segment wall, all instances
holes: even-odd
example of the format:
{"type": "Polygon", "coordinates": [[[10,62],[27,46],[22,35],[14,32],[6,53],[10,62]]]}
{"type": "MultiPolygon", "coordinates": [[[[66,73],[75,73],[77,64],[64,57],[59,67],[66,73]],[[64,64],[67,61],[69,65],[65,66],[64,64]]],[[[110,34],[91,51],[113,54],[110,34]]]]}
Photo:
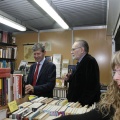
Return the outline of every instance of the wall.
{"type": "Polygon", "coordinates": [[[18,50],[16,63],[15,67],[16,65],[16,69],[17,69],[19,65],[21,60],[24,60],[24,45],[23,44],[29,43],[27,44],[32,43],[34,43],[38,41],[38,33],[32,32],[33,33],[29,32],[31,33],[22,33],[13,35],[16,37],[16,44],[18,48],[18,50]]]}
{"type": "MultiPolygon", "coordinates": [[[[107,84],[110,82],[111,78],[110,62],[112,50],[112,41],[110,36],[106,36],[106,29],[101,29],[97,30],[74,30],[73,35],[73,40],[81,39],[85,39],[88,42],[90,49],[89,53],[93,56],[95,57],[98,62],[100,69],[100,79],[101,83],[107,84]]],[[[47,55],[60,54],[62,55],[62,59],[69,59],[71,65],[73,62],[71,58],[71,54],[70,54],[72,43],[72,31],[68,30],[68,31],[49,32],[40,32],[40,41],[50,41],[52,45],[52,50],[47,52],[46,56],[47,55]]],[[[16,63],[17,68],[20,62],[20,61],[24,59],[23,52],[24,54],[23,48],[23,44],[28,43],[38,42],[38,34],[36,33],[25,33],[23,34],[16,34],[16,43],[18,46],[18,55],[16,63]]],[[[74,63],[75,65],[75,60],[74,63]]]]}

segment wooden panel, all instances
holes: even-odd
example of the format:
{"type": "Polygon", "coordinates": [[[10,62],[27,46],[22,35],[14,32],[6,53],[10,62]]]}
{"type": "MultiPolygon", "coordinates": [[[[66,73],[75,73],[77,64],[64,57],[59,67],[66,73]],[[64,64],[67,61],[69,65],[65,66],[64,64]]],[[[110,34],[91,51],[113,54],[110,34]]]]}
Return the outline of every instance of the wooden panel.
{"type": "Polygon", "coordinates": [[[47,51],[47,54],[45,55],[52,56],[54,54],[60,54],[62,55],[62,59],[69,59],[70,61],[70,63],[72,63],[71,56],[70,52],[72,44],[72,39],[71,35],[72,37],[71,33],[73,32],[69,31],[60,31],[58,32],[48,32],[40,33],[40,41],[51,41],[52,45],[52,49],[51,51],[47,51]]]}
{"type": "Polygon", "coordinates": [[[24,45],[23,44],[29,43],[27,44],[32,43],[38,42],[38,33],[31,32],[33,33],[29,32],[31,33],[22,33],[14,35],[16,38],[16,43],[18,48],[18,52],[17,56],[16,65],[15,64],[17,70],[21,60],[24,60],[24,45]]]}

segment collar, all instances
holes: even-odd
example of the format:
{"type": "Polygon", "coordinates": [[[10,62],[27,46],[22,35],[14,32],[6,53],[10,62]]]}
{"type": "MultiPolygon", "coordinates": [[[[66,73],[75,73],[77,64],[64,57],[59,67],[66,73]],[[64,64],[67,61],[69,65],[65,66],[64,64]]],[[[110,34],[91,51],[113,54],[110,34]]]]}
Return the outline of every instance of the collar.
{"type": "Polygon", "coordinates": [[[87,53],[83,54],[82,57],[78,60],[79,64],[83,58],[87,53]]]}
{"type": "MultiPolygon", "coordinates": [[[[43,59],[40,63],[41,66],[44,62],[45,60],[45,59],[44,57],[43,59]]],[[[37,63],[38,65],[38,62],[37,63]]]]}

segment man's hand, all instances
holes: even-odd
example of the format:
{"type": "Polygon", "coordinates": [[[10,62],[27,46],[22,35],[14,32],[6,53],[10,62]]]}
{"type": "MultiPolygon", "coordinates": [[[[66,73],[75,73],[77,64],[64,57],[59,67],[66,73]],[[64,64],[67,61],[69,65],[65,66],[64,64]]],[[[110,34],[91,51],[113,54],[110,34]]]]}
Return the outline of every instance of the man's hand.
{"type": "Polygon", "coordinates": [[[70,79],[71,73],[67,73],[63,79],[63,80],[68,81],[69,77],[70,79]]]}
{"type": "Polygon", "coordinates": [[[29,84],[25,86],[25,92],[26,94],[30,92],[34,93],[34,87],[31,85],[29,84]]]}

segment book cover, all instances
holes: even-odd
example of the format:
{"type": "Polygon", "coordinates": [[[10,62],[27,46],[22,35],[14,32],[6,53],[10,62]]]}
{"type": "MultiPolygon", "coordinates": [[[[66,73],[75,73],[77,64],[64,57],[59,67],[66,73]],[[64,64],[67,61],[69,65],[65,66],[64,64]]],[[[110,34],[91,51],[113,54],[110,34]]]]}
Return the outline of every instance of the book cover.
{"type": "Polygon", "coordinates": [[[68,65],[68,73],[74,73],[76,69],[76,65],[68,65]]]}
{"type": "Polygon", "coordinates": [[[10,73],[1,73],[0,76],[0,78],[3,78],[10,77],[10,73]]]}
{"type": "Polygon", "coordinates": [[[10,73],[11,71],[11,69],[9,68],[0,68],[0,74],[3,73],[10,73]]]}

